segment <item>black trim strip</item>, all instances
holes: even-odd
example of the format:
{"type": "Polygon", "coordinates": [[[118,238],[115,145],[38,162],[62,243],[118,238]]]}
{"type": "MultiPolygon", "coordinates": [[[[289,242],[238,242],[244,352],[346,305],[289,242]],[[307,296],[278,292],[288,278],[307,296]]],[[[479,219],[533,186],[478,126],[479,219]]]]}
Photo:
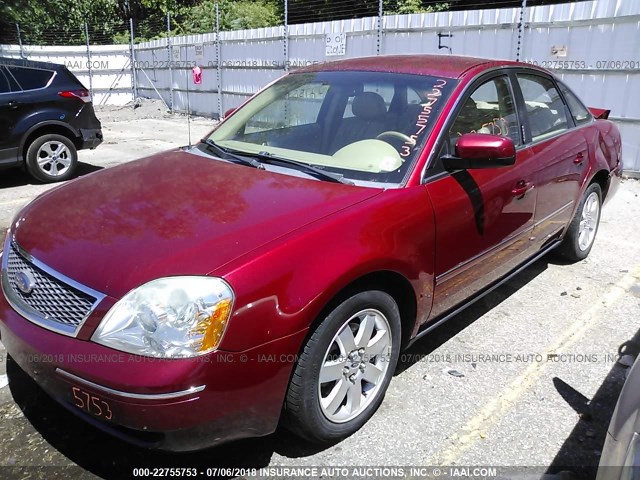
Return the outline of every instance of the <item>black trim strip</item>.
{"type": "Polygon", "coordinates": [[[423,328],[419,330],[415,337],[409,341],[405,348],[408,348],[425,335],[437,327],[449,320],[468,307],[502,285],[555,248],[560,244],[560,240],[556,240],[537,254],[522,264],[510,273],[478,293],[468,301],[455,308],[448,313],[446,313],[440,318],[425,324],[423,328]]]}

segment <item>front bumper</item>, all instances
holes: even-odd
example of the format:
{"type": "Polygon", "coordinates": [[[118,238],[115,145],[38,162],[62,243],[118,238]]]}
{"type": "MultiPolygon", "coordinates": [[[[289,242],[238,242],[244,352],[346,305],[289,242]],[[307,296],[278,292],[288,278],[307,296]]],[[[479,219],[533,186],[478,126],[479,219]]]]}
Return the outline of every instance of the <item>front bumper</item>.
{"type": "Polygon", "coordinates": [[[266,435],[274,431],[278,422],[295,355],[305,333],[300,332],[243,352],[217,352],[193,359],[168,360],[152,359],[120,352],[88,341],[53,333],[25,320],[10,308],[4,297],[0,294],[0,329],[2,341],[13,360],[55,400],[100,429],[129,442],[146,447],[178,451],[196,450],[235,439],[266,435]]]}
{"type": "Polygon", "coordinates": [[[95,129],[80,129],[81,140],[81,144],[80,149],[93,149],[97,147],[103,141],[103,137],[102,130],[99,128],[95,129]]]}

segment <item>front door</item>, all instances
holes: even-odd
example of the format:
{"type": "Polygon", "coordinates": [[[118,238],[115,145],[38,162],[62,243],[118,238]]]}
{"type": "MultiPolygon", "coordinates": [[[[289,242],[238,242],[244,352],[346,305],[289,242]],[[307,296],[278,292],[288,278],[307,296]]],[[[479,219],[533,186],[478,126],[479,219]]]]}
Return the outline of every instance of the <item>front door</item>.
{"type": "Polygon", "coordinates": [[[483,82],[463,101],[448,130],[448,143],[442,150],[454,153],[457,140],[464,133],[482,133],[506,136],[513,140],[518,152],[515,165],[507,167],[449,172],[427,183],[426,187],[433,204],[436,228],[436,248],[434,306],[431,317],[444,313],[514,268],[532,253],[529,237],[532,231],[536,200],[533,178],[534,166],[522,145],[521,130],[509,76],[500,75],[483,82]]]}

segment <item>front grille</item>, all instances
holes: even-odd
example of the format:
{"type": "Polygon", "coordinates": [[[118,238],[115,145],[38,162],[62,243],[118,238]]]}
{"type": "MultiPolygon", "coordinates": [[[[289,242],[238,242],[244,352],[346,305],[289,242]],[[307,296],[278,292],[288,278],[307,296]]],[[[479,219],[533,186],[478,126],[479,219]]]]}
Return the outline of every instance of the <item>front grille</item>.
{"type": "Polygon", "coordinates": [[[8,249],[4,252],[7,256],[3,263],[5,269],[3,287],[8,299],[17,305],[18,309],[37,314],[42,319],[27,318],[38,323],[44,323],[52,329],[59,330],[69,333],[74,333],[90,313],[98,299],[60,280],[37,266],[22,255],[11,242],[8,249]],[[15,277],[22,273],[21,278],[29,278],[33,280],[33,289],[27,294],[19,288],[15,277]]]}

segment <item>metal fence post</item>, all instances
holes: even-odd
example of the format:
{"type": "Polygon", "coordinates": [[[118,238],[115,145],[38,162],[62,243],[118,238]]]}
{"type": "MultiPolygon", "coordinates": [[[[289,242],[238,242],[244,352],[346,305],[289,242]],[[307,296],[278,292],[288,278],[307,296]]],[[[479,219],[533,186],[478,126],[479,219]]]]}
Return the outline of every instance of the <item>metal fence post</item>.
{"type": "Polygon", "coordinates": [[[130,61],[131,65],[132,85],[132,89],[134,101],[138,98],[137,87],[137,83],[135,62],[134,39],[134,35],[133,18],[130,17],[130,61]]]}
{"type": "Polygon", "coordinates": [[[89,89],[91,97],[93,98],[92,70],[91,59],[90,43],[88,25],[85,21],[84,27],[86,43],[87,57],[87,65],[89,76],[89,89]]]}
{"type": "Polygon", "coordinates": [[[520,17],[518,25],[518,36],[516,54],[516,61],[520,61],[521,49],[523,48],[524,38],[524,16],[527,3],[527,0],[522,0],[522,3],[520,11],[520,17]]]}
{"type": "Polygon", "coordinates": [[[19,25],[20,24],[16,22],[15,24],[17,32],[17,37],[19,45],[20,51],[20,56],[21,58],[25,58],[23,50],[23,46],[21,38],[21,31],[19,25]]]}
{"type": "Polygon", "coordinates": [[[284,0],[284,42],[283,40],[284,48],[284,70],[287,71],[289,70],[289,44],[288,46],[289,41],[288,18],[288,0],[284,0]]]}
{"type": "Polygon", "coordinates": [[[215,35],[216,57],[216,70],[217,92],[218,114],[218,119],[222,119],[223,113],[222,85],[221,78],[221,51],[220,36],[219,13],[219,4],[215,2],[215,35]]]}
{"type": "Polygon", "coordinates": [[[170,110],[173,114],[174,103],[173,94],[173,71],[171,65],[172,55],[171,48],[171,31],[170,14],[168,11],[166,16],[167,32],[167,57],[168,61],[169,81],[170,98],[169,99],[170,110]]]}
{"type": "Polygon", "coordinates": [[[377,38],[376,55],[381,55],[382,46],[383,24],[383,0],[379,0],[378,4],[377,33],[377,38]]]}

